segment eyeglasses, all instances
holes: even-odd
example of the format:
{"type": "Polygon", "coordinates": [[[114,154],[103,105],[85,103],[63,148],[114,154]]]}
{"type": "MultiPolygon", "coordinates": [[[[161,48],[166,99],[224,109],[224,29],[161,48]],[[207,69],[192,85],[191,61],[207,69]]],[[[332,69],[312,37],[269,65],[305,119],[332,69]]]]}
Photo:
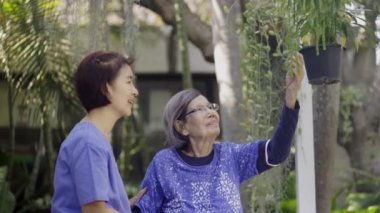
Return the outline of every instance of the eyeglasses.
{"type": "Polygon", "coordinates": [[[198,106],[197,108],[193,109],[186,113],[182,116],[180,117],[184,118],[189,115],[196,112],[203,112],[207,111],[207,109],[215,111],[218,111],[219,109],[219,105],[215,103],[208,103],[207,105],[203,106],[198,106]]]}

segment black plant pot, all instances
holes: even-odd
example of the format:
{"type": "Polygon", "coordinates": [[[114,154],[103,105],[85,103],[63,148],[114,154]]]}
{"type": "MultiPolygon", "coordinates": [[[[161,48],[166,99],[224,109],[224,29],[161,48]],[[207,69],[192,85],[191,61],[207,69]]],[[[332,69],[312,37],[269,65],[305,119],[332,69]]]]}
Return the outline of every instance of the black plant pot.
{"type": "Polygon", "coordinates": [[[310,84],[314,85],[327,84],[331,84],[335,83],[340,82],[341,76],[341,67],[342,51],[342,47],[336,43],[332,45],[327,45],[325,51],[321,45],[319,48],[319,55],[317,55],[316,47],[312,46],[305,48],[301,49],[300,52],[303,55],[305,63],[307,75],[310,84]]]}

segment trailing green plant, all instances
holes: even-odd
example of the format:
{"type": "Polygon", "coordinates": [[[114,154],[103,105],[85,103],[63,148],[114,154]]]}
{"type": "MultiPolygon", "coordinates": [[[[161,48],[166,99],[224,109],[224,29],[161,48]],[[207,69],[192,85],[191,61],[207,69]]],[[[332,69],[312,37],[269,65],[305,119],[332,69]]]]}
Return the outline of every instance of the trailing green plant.
{"type": "MultiPolygon", "coordinates": [[[[271,137],[278,120],[280,111],[284,102],[285,80],[286,69],[284,66],[285,57],[290,56],[290,52],[284,52],[283,45],[281,19],[276,15],[278,10],[276,1],[249,1],[246,5],[246,9],[244,13],[245,21],[243,25],[243,29],[245,40],[243,48],[242,68],[244,101],[243,106],[247,114],[243,127],[247,130],[248,140],[260,138],[265,139],[271,137]]],[[[280,201],[284,195],[282,187],[289,170],[288,163],[284,163],[283,165],[272,169],[253,179],[248,185],[248,190],[252,191],[252,199],[251,212],[280,212],[280,201]]]]}
{"type": "Polygon", "coordinates": [[[341,137],[339,142],[343,144],[345,144],[351,141],[352,131],[353,133],[353,127],[352,114],[355,109],[356,108],[361,107],[363,103],[361,101],[361,94],[359,90],[351,86],[347,87],[343,87],[341,88],[340,99],[340,105],[339,114],[340,118],[339,133],[341,137]]]}
{"type": "Polygon", "coordinates": [[[282,77],[285,75],[280,73],[282,67],[274,67],[272,63],[273,61],[272,51],[269,40],[271,35],[268,29],[276,24],[276,20],[272,19],[270,11],[273,11],[273,5],[266,3],[260,3],[260,5],[255,5],[249,1],[246,6],[247,8],[244,14],[246,22],[244,25],[244,32],[246,40],[243,50],[245,56],[242,60],[243,74],[243,89],[245,102],[246,114],[248,112],[247,121],[244,125],[248,131],[249,139],[260,138],[266,138],[270,137],[273,130],[273,125],[278,117],[277,115],[282,103],[281,95],[284,84],[282,77]]]}

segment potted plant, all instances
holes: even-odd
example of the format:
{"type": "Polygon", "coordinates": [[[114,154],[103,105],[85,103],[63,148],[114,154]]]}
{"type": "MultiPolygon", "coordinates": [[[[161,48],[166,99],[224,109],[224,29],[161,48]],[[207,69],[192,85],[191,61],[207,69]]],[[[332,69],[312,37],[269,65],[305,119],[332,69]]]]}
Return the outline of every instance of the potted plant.
{"type": "Polygon", "coordinates": [[[301,39],[303,48],[299,51],[304,57],[307,75],[310,84],[318,85],[319,84],[328,84],[340,82],[341,70],[341,64],[342,52],[346,44],[347,39],[353,36],[354,29],[350,23],[356,22],[356,17],[346,9],[346,5],[350,2],[346,0],[321,0],[317,1],[305,0],[294,0],[288,3],[288,9],[292,9],[293,18],[293,25],[298,34],[297,36],[301,39]]]}

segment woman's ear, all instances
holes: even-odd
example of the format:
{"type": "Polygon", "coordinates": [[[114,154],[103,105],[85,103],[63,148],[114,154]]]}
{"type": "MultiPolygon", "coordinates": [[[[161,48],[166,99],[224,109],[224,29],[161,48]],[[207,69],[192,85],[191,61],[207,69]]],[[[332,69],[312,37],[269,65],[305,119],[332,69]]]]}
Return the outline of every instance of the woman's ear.
{"type": "Polygon", "coordinates": [[[177,132],[181,133],[182,135],[186,136],[188,135],[188,131],[186,129],[185,131],[184,125],[184,121],[178,120],[177,119],[174,123],[174,126],[177,132]]]}

